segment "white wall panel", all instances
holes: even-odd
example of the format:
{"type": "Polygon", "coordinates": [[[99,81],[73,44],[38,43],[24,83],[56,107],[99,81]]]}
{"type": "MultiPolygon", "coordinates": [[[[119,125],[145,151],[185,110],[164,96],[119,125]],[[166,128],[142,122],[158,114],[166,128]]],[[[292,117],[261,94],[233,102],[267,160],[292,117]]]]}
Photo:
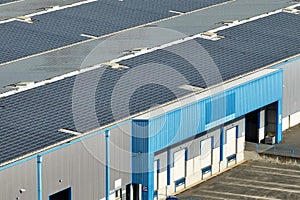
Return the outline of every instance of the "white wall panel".
{"type": "Polygon", "coordinates": [[[286,118],[285,116],[282,120],[282,131],[283,131],[287,130],[290,126],[290,118],[288,115],[286,118]]]}
{"type": "Polygon", "coordinates": [[[237,153],[242,152],[245,150],[245,136],[237,138],[237,153]]]}
{"type": "Polygon", "coordinates": [[[238,163],[244,160],[244,152],[239,152],[238,154],[237,152],[236,161],[238,163]]]}
{"type": "Polygon", "coordinates": [[[211,155],[212,149],[212,139],[211,137],[201,141],[200,144],[201,163],[201,168],[203,168],[211,165],[212,161],[212,153],[211,155]]]}
{"type": "Polygon", "coordinates": [[[292,127],[300,123],[300,112],[297,112],[291,115],[290,116],[290,127],[292,127]]]}
{"type": "Polygon", "coordinates": [[[234,127],[232,128],[227,130],[226,133],[226,140],[227,148],[226,157],[231,155],[236,154],[236,127],[234,127]]]}
{"type": "Polygon", "coordinates": [[[162,171],[164,172],[160,172],[158,176],[158,180],[159,178],[158,183],[158,187],[159,189],[164,188],[167,186],[167,171],[162,171]]]}
{"type": "Polygon", "coordinates": [[[193,174],[194,172],[194,159],[191,159],[187,161],[186,164],[186,176],[189,176],[193,174]]]}
{"type": "Polygon", "coordinates": [[[194,168],[194,173],[200,172],[201,171],[200,160],[200,156],[198,156],[194,158],[194,165],[193,170],[194,168]]]}
{"type": "Polygon", "coordinates": [[[185,149],[178,151],[174,153],[174,170],[173,168],[174,176],[174,181],[178,180],[185,177],[185,149]]]}
{"type": "Polygon", "coordinates": [[[215,148],[211,151],[213,151],[212,155],[213,153],[213,158],[212,163],[214,164],[218,164],[220,161],[220,147],[216,147],[218,148],[215,148]]]}

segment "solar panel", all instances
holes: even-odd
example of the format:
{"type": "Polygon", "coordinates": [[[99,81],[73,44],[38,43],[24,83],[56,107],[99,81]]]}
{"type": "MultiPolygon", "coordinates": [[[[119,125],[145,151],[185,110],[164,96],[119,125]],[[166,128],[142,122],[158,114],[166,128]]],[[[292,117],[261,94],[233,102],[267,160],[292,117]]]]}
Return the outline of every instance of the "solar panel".
{"type": "Polygon", "coordinates": [[[0,0],[0,4],[3,4],[15,1],[17,0],[0,0]]]}
{"type": "Polygon", "coordinates": [[[218,33],[225,37],[217,41],[212,41],[199,38],[178,44],[162,49],[121,61],[120,64],[128,66],[129,69],[118,70],[107,67],[94,70],[72,77],[22,92],[0,99],[0,125],[0,163],[7,161],[35,150],[41,149],[64,139],[73,137],[73,135],[57,131],[61,128],[82,132],[91,130],[125,118],[155,106],[163,104],[191,93],[192,91],[180,88],[184,83],[203,88],[210,86],[265,66],[286,58],[300,53],[300,37],[297,33],[300,22],[300,16],[287,13],[279,13],[261,19],[223,30],[218,33]],[[80,85],[75,87],[76,81],[81,79],[80,85]],[[95,120],[93,114],[97,116],[95,120]]]}
{"type": "Polygon", "coordinates": [[[229,0],[189,0],[185,1],[177,0],[132,0],[118,1],[102,0],[60,10],[39,15],[33,17],[34,23],[17,22],[17,21],[0,24],[0,63],[4,63],[10,61],[72,44],[89,39],[79,35],[84,34],[94,36],[101,36],[162,19],[177,15],[168,11],[172,9],[183,11],[189,11],[215,4],[229,0]]]}

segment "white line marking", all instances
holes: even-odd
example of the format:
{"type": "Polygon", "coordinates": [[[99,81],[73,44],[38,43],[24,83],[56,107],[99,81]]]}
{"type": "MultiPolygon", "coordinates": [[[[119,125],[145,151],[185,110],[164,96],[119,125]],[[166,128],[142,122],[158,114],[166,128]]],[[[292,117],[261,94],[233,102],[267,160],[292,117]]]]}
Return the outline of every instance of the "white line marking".
{"type": "Polygon", "coordinates": [[[81,34],[80,36],[92,39],[97,39],[98,37],[91,35],[85,34],[81,34]]]}
{"type": "Polygon", "coordinates": [[[71,134],[78,136],[83,134],[75,131],[74,131],[61,128],[62,129],[57,130],[60,132],[71,134]]]}
{"type": "Polygon", "coordinates": [[[206,190],[206,192],[211,193],[219,194],[224,195],[230,195],[239,197],[243,197],[255,199],[259,199],[270,200],[282,200],[280,199],[272,198],[257,196],[250,195],[240,194],[225,192],[220,192],[208,190],[206,190]]]}
{"type": "Polygon", "coordinates": [[[185,13],[183,12],[171,10],[168,11],[171,13],[182,15],[185,13]]]}
{"type": "Polygon", "coordinates": [[[293,190],[280,188],[276,188],[272,187],[273,188],[263,186],[259,186],[246,184],[233,183],[225,182],[222,181],[220,182],[219,183],[227,185],[231,185],[245,187],[250,188],[248,187],[254,188],[267,190],[278,191],[286,192],[291,193],[300,193],[300,191],[298,190],[293,190]]]}
{"type": "Polygon", "coordinates": [[[298,175],[283,174],[277,172],[273,173],[273,172],[262,171],[249,169],[244,169],[247,171],[259,173],[266,174],[274,175],[279,176],[284,176],[296,178],[300,178],[300,176],[298,175]]]}
{"type": "Polygon", "coordinates": [[[0,4],[0,6],[4,6],[17,3],[24,1],[25,0],[17,0],[19,1],[7,2],[9,3],[0,4]]]}
{"type": "Polygon", "coordinates": [[[256,180],[246,179],[240,178],[230,177],[226,177],[226,179],[237,180],[247,182],[251,182],[264,184],[269,185],[274,185],[278,186],[279,185],[289,187],[300,188],[300,186],[296,185],[287,184],[275,182],[258,181],[256,180]]]}
{"type": "Polygon", "coordinates": [[[277,168],[273,167],[269,167],[256,165],[251,165],[252,167],[257,168],[269,169],[282,171],[293,172],[300,173],[300,170],[286,169],[277,168]]]}
{"type": "MultiPolygon", "coordinates": [[[[228,198],[217,197],[212,195],[206,195],[198,194],[200,195],[192,193],[192,194],[191,198],[190,195],[186,195],[189,196],[192,200],[194,196],[195,197],[206,198],[214,199],[227,200],[228,198]]],[[[234,199],[230,198],[230,200],[236,200],[238,199],[234,199]]],[[[184,197],[184,196],[185,195],[181,196],[184,197]]],[[[180,195],[179,198],[180,200],[180,195]]]]}

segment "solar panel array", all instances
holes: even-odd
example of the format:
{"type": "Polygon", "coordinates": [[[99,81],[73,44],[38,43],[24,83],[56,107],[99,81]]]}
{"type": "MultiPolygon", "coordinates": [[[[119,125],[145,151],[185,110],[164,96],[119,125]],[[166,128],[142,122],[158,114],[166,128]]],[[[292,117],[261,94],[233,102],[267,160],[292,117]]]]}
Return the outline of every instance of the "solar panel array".
{"type": "Polygon", "coordinates": [[[123,119],[132,115],[191,93],[190,90],[183,89],[179,86],[188,84],[204,88],[265,66],[280,60],[300,53],[300,36],[297,32],[300,25],[300,16],[287,13],[280,13],[224,30],[218,32],[225,37],[217,41],[204,40],[199,38],[181,43],[122,61],[120,63],[130,68],[121,70],[109,68],[101,68],[87,72],[49,84],[0,99],[0,130],[1,134],[0,145],[0,163],[7,161],[35,150],[41,149],[64,139],[74,137],[70,134],[59,132],[58,129],[62,128],[84,132],[123,119]]]}
{"type": "Polygon", "coordinates": [[[15,1],[17,0],[0,0],[0,4],[3,4],[15,1]]]}
{"type": "Polygon", "coordinates": [[[100,0],[98,1],[89,3],[40,15],[34,16],[34,23],[28,23],[16,21],[0,24],[0,63],[3,63],[49,50],[54,49],[90,39],[79,35],[86,34],[94,36],[101,36],[122,30],[151,22],[177,15],[168,11],[171,10],[186,12],[205,7],[219,3],[229,1],[227,0],[138,0],[124,0],[122,1],[100,0]]]}

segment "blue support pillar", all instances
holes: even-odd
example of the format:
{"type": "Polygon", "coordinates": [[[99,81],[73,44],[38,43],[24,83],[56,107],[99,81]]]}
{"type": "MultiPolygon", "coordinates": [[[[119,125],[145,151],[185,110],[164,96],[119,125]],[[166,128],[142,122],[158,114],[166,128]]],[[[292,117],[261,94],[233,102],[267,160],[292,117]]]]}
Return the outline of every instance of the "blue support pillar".
{"type": "Polygon", "coordinates": [[[223,153],[224,139],[224,127],[221,127],[220,132],[220,161],[223,161],[223,153]]]}
{"type": "Polygon", "coordinates": [[[149,152],[147,157],[148,161],[147,181],[147,183],[143,184],[147,186],[147,191],[142,191],[142,199],[145,200],[150,200],[154,199],[154,153],[150,152],[149,152]]]}
{"type": "Polygon", "coordinates": [[[277,143],[281,142],[282,138],[282,99],[280,99],[277,103],[277,118],[276,123],[277,121],[276,126],[276,143],[277,143]]]}
{"type": "Polygon", "coordinates": [[[106,200],[109,200],[110,192],[110,143],[109,145],[110,141],[109,139],[110,135],[110,131],[108,130],[106,130],[105,133],[106,152],[106,200]]]}
{"type": "Polygon", "coordinates": [[[38,189],[37,187],[38,191],[38,200],[42,200],[42,157],[41,155],[37,155],[37,183],[38,189]]]}
{"type": "Polygon", "coordinates": [[[167,154],[167,185],[170,185],[171,183],[171,153],[170,149],[168,149],[167,154]]]}

